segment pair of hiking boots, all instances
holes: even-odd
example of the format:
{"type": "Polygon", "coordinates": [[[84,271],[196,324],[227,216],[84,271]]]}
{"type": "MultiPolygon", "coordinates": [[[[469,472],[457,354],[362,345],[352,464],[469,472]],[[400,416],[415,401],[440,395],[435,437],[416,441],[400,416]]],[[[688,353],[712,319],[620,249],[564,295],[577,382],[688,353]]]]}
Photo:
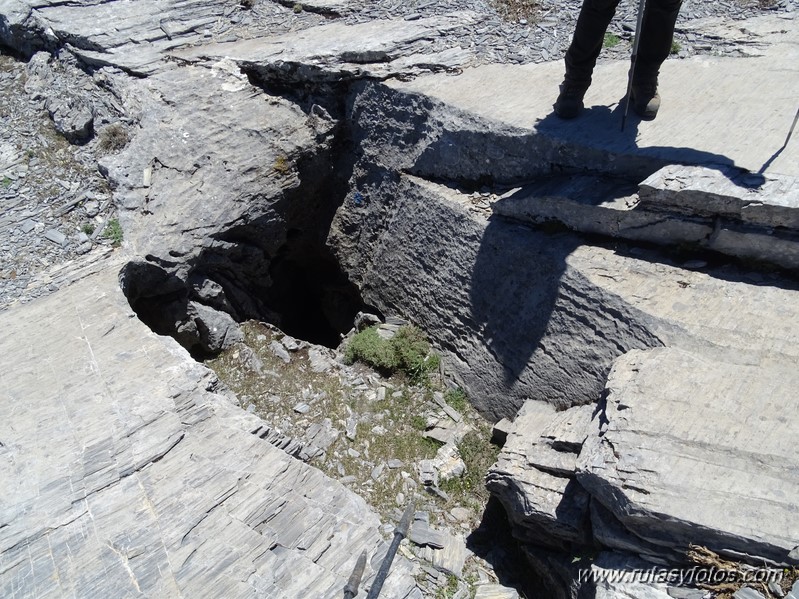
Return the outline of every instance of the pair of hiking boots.
{"type": "MultiPolygon", "coordinates": [[[[569,119],[577,117],[580,113],[584,106],[583,101],[586,91],[590,85],[590,80],[586,82],[566,79],[560,86],[560,93],[554,105],[555,114],[562,119],[569,119]]],[[[660,98],[657,88],[657,81],[633,82],[631,90],[631,109],[644,120],[651,120],[655,118],[660,107],[660,98]]]]}

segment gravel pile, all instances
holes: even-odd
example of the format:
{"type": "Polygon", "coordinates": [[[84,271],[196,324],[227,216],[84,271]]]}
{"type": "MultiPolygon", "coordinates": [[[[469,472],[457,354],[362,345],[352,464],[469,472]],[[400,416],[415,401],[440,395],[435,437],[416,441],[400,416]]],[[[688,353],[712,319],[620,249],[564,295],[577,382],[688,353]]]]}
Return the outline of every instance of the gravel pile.
{"type": "Polygon", "coordinates": [[[17,300],[24,302],[52,290],[45,287],[26,289],[36,273],[91,251],[98,245],[110,245],[113,241],[105,236],[104,226],[109,220],[112,209],[111,195],[106,183],[97,170],[95,157],[88,149],[68,143],[55,129],[46,109],[24,89],[28,77],[26,65],[5,56],[0,56],[0,311],[17,300]]]}

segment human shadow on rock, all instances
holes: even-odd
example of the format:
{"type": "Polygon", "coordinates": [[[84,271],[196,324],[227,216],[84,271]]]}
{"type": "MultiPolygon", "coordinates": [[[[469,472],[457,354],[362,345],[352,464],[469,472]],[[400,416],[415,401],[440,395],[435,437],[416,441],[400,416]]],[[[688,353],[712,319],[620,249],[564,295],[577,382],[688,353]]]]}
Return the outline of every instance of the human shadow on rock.
{"type": "MultiPolygon", "coordinates": [[[[593,402],[602,391],[608,373],[616,357],[633,348],[646,348],[660,345],[646,316],[589,281],[576,269],[567,268],[569,255],[585,241],[573,233],[548,231],[493,217],[485,228],[473,263],[469,294],[471,314],[487,352],[496,364],[497,378],[491,382],[491,403],[505,406],[503,413],[519,409],[528,398],[542,400],[561,408],[593,402]]],[[[487,381],[475,381],[477,388],[487,381]]]]}
{"type": "Polygon", "coordinates": [[[733,159],[724,155],[688,147],[672,146],[639,146],[639,128],[648,124],[632,111],[628,112],[623,132],[621,128],[624,109],[624,98],[612,106],[592,106],[584,109],[578,118],[567,120],[560,119],[554,111],[534,124],[535,130],[542,134],[573,143],[579,143],[591,148],[605,150],[612,154],[621,154],[620,159],[625,159],[625,155],[651,159],[664,165],[675,164],[694,166],[701,166],[717,170],[729,179],[734,185],[748,189],[757,189],[766,181],[762,170],[756,173],[735,164],[733,159]]]}

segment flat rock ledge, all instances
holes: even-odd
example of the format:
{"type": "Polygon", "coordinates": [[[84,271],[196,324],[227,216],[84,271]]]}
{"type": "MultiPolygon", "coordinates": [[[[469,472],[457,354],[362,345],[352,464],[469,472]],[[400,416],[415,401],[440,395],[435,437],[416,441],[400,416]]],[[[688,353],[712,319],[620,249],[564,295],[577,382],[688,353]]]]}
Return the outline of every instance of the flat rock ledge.
{"type": "MultiPolygon", "coordinates": [[[[0,315],[0,350],[6,358],[0,394],[0,477],[4,482],[0,513],[0,595],[7,597],[162,597],[185,596],[242,597],[339,597],[359,555],[364,548],[370,557],[364,582],[367,587],[387,548],[379,532],[380,520],[356,494],[253,434],[264,423],[234,405],[227,396],[214,392],[215,376],[197,363],[172,338],[156,336],[134,316],[116,281],[122,263],[105,260],[81,271],[56,294],[0,315]]],[[[384,589],[388,597],[420,597],[407,561],[398,557],[384,589]]]]}
{"type": "MultiPolygon", "coordinates": [[[[713,360],[676,347],[629,351],[615,361],[607,382],[603,401],[596,405],[581,406],[557,412],[546,403],[529,401],[517,416],[499,460],[488,475],[488,486],[506,507],[521,541],[566,552],[582,547],[598,547],[653,564],[669,566],[685,564],[689,545],[700,545],[733,560],[774,567],[799,564],[799,508],[796,504],[798,463],[789,416],[798,408],[795,394],[790,391],[798,381],[791,361],[769,360],[753,366],[713,360]]],[[[617,569],[633,569],[622,561],[617,569]]]]}

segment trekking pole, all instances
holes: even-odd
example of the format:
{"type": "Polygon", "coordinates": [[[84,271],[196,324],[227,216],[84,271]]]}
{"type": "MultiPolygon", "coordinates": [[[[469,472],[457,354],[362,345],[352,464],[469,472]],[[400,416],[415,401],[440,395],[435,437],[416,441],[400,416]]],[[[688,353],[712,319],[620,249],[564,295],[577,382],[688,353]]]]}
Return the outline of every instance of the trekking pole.
{"type": "Polygon", "coordinates": [[[781,147],[765,162],[759,170],[758,174],[762,175],[770,166],[779,155],[784,151],[788,144],[793,134],[795,128],[799,119],[799,110],[798,108],[792,124],[785,141],[781,147]]]}
{"type": "Polygon", "coordinates": [[[624,132],[631,96],[634,75],[637,59],[638,49],[640,41],[640,37],[644,15],[646,0],[639,0],[638,13],[631,60],[631,66],[628,77],[628,83],[626,96],[625,107],[623,114],[621,126],[621,131],[624,132]]]}
{"type": "Polygon", "coordinates": [[[344,589],[344,599],[354,599],[358,593],[358,588],[365,569],[367,554],[366,550],[364,550],[357,561],[353,571],[344,589]]]}
{"type": "Polygon", "coordinates": [[[414,503],[412,500],[408,505],[401,519],[394,532],[394,537],[390,546],[367,595],[366,599],[377,599],[390,569],[391,564],[400,544],[401,540],[408,535],[414,515],[414,503]]]}

